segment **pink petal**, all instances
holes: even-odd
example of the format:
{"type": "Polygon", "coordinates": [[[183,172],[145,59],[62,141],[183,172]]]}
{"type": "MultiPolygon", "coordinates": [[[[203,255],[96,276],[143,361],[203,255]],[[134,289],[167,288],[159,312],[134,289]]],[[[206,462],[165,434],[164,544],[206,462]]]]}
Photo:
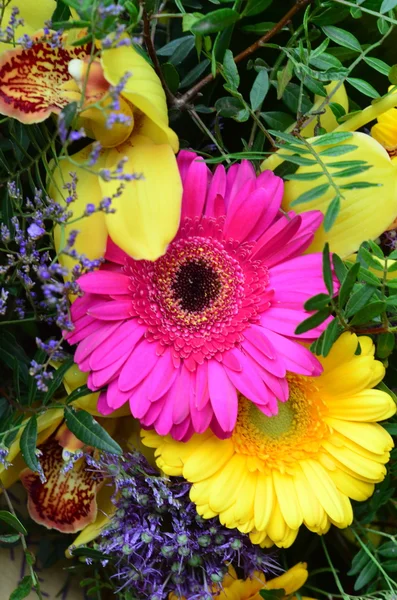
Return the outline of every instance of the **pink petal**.
{"type": "Polygon", "coordinates": [[[196,377],[195,400],[195,405],[198,410],[202,410],[207,403],[209,399],[208,384],[208,361],[205,361],[202,365],[198,365],[196,372],[196,377]]]}
{"type": "Polygon", "coordinates": [[[264,354],[253,344],[249,340],[245,340],[242,344],[243,349],[264,369],[269,372],[278,377],[285,377],[286,373],[286,369],[281,355],[279,353],[274,359],[270,359],[264,354]]]}
{"type": "Polygon", "coordinates": [[[229,207],[224,227],[224,235],[227,239],[229,237],[241,242],[245,240],[257,224],[258,220],[264,209],[262,202],[263,198],[262,190],[259,189],[252,192],[245,198],[243,194],[239,195],[229,207]]]}
{"type": "Polygon", "coordinates": [[[204,433],[208,428],[214,414],[212,406],[210,400],[201,410],[197,410],[194,400],[194,396],[192,393],[190,396],[190,414],[193,428],[196,433],[204,433]]]}
{"type": "Polygon", "coordinates": [[[74,359],[77,364],[85,358],[87,357],[109,337],[115,333],[122,324],[122,322],[118,322],[109,324],[103,324],[97,321],[96,331],[81,341],[76,351],[74,359]]]}
{"type": "Polygon", "coordinates": [[[151,404],[148,398],[148,391],[150,386],[150,382],[149,378],[144,380],[131,392],[129,402],[131,413],[135,418],[140,419],[144,416],[149,409],[151,404]]]}
{"type": "Polygon", "coordinates": [[[251,163],[244,159],[240,164],[236,164],[229,168],[227,172],[227,177],[225,197],[226,206],[228,208],[245,183],[249,180],[256,181],[255,171],[251,163]]]}
{"type": "Polygon", "coordinates": [[[97,304],[91,308],[87,310],[88,315],[92,316],[100,320],[106,320],[104,321],[115,320],[128,319],[134,313],[131,300],[125,300],[105,302],[97,304]]]}
{"type": "Polygon", "coordinates": [[[107,401],[108,405],[114,409],[116,409],[123,405],[128,401],[131,392],[123,392],[119,389],[118,384],[118,379],[116,378],[111,381],[108,385],[107,390],[107,401]]]}
{"type": "Polygon", "coordinates": [[[238,355],[243,368],[241,374],[225,367],[225,369],[229,378],[235,387],[247,398],[257,404],[267,404],[269,401],[269,392],[263,382],[259,368],[255,366],[256,364],[250,357],[239,351],[236,351],[238,355]]]}
{"type": "Polygon", "coordinates": [[[173,408],[172,419],[175,424],[180,424],[189,416],[190,396],[194,396],[194,390],[195,376],[182,364],[180,372],[169,392],[172,396],[173,400],[173,408]]]}
{"type": "Polygon", "coordinates": [[[102,369],[92,372],[90,375],[92,383],[95,387],[95,389],[99,389],[110,382],[120,371],[123,366],[128,359],[130,353],[128,352],[121,356],[115,361],[110,365],[102,369]]]}
{"type": "Polygon", "coordinates": [[[193,218],[196,216],[201,216],[203,211],[207,190],[207,181],[209,170],[202,158],[196,158],[190,165],[184,182],[184,186],[182,202],[182,219],[188,217],[193,218]]]}
{"type": "Polygon", "coordinates": [[[205,207],[205,214],[209,217],[218,217],[225,213],[225,204],[223,199],[225,194],[226,186],[226,173],[223,165],[219,165],[215,170],[207,195],[207,199],[205,207]],[[223,211],[220,215],[218,206],[223,206],[223,211]],[[219,198],[221,198],[222,204],[220,202],[219,198]]]}
{"type": "Polygon", "coordinates": [[[107,261],[120,265],[124,265],[128,256],[125,252],[118,247],[113,241],[110,236],[108,236],[107,243],[106,251],[104,256],[107,261]]]}
{"type": "Polygon", "coordinates": [[[107,393],[106,391],[99,393],[99,396],[97,404],[97,408],[98,412],[105,416],[107,416],[113,412],[114,412],[114,409],[110,406],[108,405],[107,400],[107,393]]]}
{"type": "Polygon", "coordinates": [[[289,339],[272,331],[268,330],[266,333],[270,340],[282,355],[287,370],[291,372],[308,376],[318,376],[322,371],[322,366],[318,360],[308,349],[297,342],[289,339]]]}
{"type": "Polygon", "coordinates": [[[183,185],[184,184],[189,168],[191,164],[198,156],[195,152],[185,150],[181,150],[178,154],[177,159],[178,166],[183,185]]]}
{"type": "Polygon", "coordinates": [[[301,216],[296,216],[288,222],[285,216],[277,220],[258,240],[253,250],[252,257],[264,260],[268,256],[290,241],[297,232],[301,224],[301,216]]]}
{"type": "Polygon", "coordinates": [[[244,332],[244,336],[256,347],[266,356],[270,359],[276,359],[278,354],[276,349],[269,340],[267,334],[263,328],[258,325],[254,324],[247,328],[244,332]]]}
{"type": "Polygon", "coordinates": [[[150,379],[151,383],[150,388],[148,393],[148,397],[151,402],[155,402],[167,392],[175,380],[178,373],[178,371],[174,366],[172,359],[171,351],[167,350],[159,359],[156,367],[151,374],[150,379]]]}
{"type": "Polygon", "coordinates": [[[119,381],[119,386],[120,390],[125,391],[131,390],[143,380],[152,370],[160,358],[156,354],[155,344],[149,343],[144,340],[135,347],[124,366],[120,374],[119,381]]]}
{"type": "Polygon", "coordinates": [[[235,387],[231,382],[223,366],[213,359],[208,362],[208,384],[210,400],[213,410],[221,428],[225,431],[232,431],[236,423],[238,403],[237,394],[235,387]]]}
{"type": "Polygon", "coordinates": [[[127,276],[121,273],[100,270],[100,271],[91,272],[81,276],[78,280],[78,284],[84,292],[88,292],[96,294],[106,294],[113,295],[126,294],[129,292],[130,278],[127,276]]]}
{"type": "Polygon", "coordinates": [[[123,323],[120,328],[104,341],[90,356],[90,367],[93,369],[102,369],[110,365],[117,360],[128,351],[132,351],[135,346],[143,336],[146,330],[144,326],[140,325],[137,319],[132,319],[123,323]]]}
{"type": "Polygon", "coordinates": [[[303,310],[295,310],[286,308],[272,307],[262,314],[260,321],[263,327],[289,337],[299,337],[299,339],[311,339],[316,337],[316,333],[320,331],[324,328],[324,324],[298,336],[295,333],[297,326],[304,320],[310,316],[310,313],[303,310]]]}
{"type": "Polygon", "coordinates": [[[170,432],[172,437],[177,440],[185,442],[188,441],[193,434],[194,430],[192,426],[190,417],[188,417],[181,423],[173,426],[170,432]]]}

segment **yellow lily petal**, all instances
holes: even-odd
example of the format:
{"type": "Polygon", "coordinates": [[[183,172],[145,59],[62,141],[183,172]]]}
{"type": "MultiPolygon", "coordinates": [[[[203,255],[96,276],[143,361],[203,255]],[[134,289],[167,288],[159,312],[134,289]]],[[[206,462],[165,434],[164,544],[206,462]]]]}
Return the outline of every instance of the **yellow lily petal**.
{"type": "MultiPolygon", "coordinates": [[[[55,249],[59,252],[66,246],[67,239],[71,231],[75,230],[79,231],[74,247],[79,254],[83,254],[91,260],[103,257],[105,252],[108,234],[103,212],[95,213],[88,217],[82,217],[88,203],[98,206],[103,197],[99,183],[99,177],[71,163],[68,159],[64,159],[54,168],[49,186],[49,195],[61,205],[65,205],[65,199],[68,194],[66,190],[62,189],[65,183],[70,183],[72,179],[70,173],[75,172],[78,180],[76,189],[78,198],[69,206],[74,218],[80,218],[77,222],[62,227],[58,225],[54,231],[55,249]]],[[[73,156],[73,162],[84,163],[88,158],[93,146],[88,146],[73,156]]],[[[71,270],[76,263],[74,259],[62,254],[59,261],[71,270]]],[[[101,168],[100,160],[95,167],[101,168]]],[[[103,159],[107,152],[103,152],[103,159]]]]}
{"type": "MultiPolygon", "coordinates": [[[[339,85],[340,81],[334,81],[324,87],[329,96],[337,86],[338,88],[331,98],[331,102],[340,104],[344,109],[346,113],[348,112],[349,104],[347,93],[344,85],[339,85]]],[[[332,131],[339,125],[329,105],[325,106],[324,113],[319,118],[320,126],[328,132],[332,131]]],[[[312,122],[302,129],[301,134],[305,137],[310,137],[314,135],[314,130],[318,120],[316,117],[312,122]]],[[[314,101],[314,105],[311,110],[311,114],[320,108],[326,98],[321,96],[315,95],[314,101]]]]}
{"type": "Polygon", "coordinates": [[[130,103],[150,119],[158,128],[164,132],[165,138],[161,143],[169,143],[176,153],[179,148],[178,136],[168,127],[168,114],[165,94],[159,78],[149,63],[131,46],[122,46],[114,49],[103,50],[101,60],[105,77],[110,84],[116,86],[127,73],[131,73],[122,92],[122,96],[127,99],[130,103]]]}
{"type": "MultiPolygon", "coordinates": [[[[143,174],[143,179],[127,182],[122,194],[113,200],[112,205],[116,212],[105,216],[109,234],[114,242],[128,254],[137,259],[155,260],[164,254],[168,245],[175,235],[179,225],[182,190],[182,186],[175,157],[170,146],[166,145],[155,146],[151,145],[135,147],[126,144],[116,150],[109,150],[106,166],[112,170],[122,157],[126,156],[128,160],[123,171],[143,174]]],[[[119,181],[105,182],[101,180],[100,185],[104,196],[113,196],[119,187],[119,181]]]]}
{"type": "Polygon", "coordinates": [[[287,595],[291,594],[299,590],[305,583],[308,577],[307,563],[301,562],[290,569],[281,575],[266,582],[264,587],[269,590],[274,589],[284,589],[287,595]]]}
{"type": "MultiPolygon", "coordinates": [[[[12,0],[5,6],[2,24],[3,28],[9,23],[13,8],[17,7],[19,11],[17,18],[21,18],[24,20],[24,24],[17,27],[15,31],[17,40],[25,34],[30,36],[40,29],[46,21],[50,20],[57,4],[55,0],[40,0],[40,2],[31,2],[27,0],[12,0]]],[[[3,42],[0,42],[0,54],[7,50],[9,50],[12,46],[3,42]]]]}
{"type": "MultiPolygon", "coordinates": [[[[346,155],[348,160],[365,160],[373,167],[364,173],[341,179],[336,179],[336,183],[340,185],[364,181],[380,187],[373,187],[342,190],[344,197],[341,201],[341,208],[337,219],[329,232],[325,232],[323,227],[320,227],[308,252],[321,252],[325,243],[329,242],[331,251],[345,257],[355,251],[364,240],[373,239],[380,235],[394,219],[397,214],[397,169],[384,148],[368,135],[355,132],[347,142],[358,147],[346,155]],[[373,210],[376,204],[378,210],[373,210]]],[[[314,181],[286,181],[282,208],[290,211],[292,203],[302,194],[321,184],[329,183],[327,177],[323,175],[314,181]]],[[[331,186],[320,198],[292,207],[299,213],[314,209],[321,210],[324,214],[335,195],[335,191],[331,186]]],[[[262,169],[274,169],[280,159],[276,156],[262,163],[262,169]]],[[[321,170],[317,163],[313,165],[299,167],[297,173],[308,173],[321,170]]],[[[333,156],[322,156],[321,158],[326,166],[338,159],[333,156]]],[[[315,145],[316,152],[320,152],[329,146],[315,145]]],[[[311,138],[308,142],[312,143],[319,138],[311,138]]],[[[342,144],[331,144],[335,147],[342,144]]],[[[283,150],[283,155],[289,152],[283,150]]]]}

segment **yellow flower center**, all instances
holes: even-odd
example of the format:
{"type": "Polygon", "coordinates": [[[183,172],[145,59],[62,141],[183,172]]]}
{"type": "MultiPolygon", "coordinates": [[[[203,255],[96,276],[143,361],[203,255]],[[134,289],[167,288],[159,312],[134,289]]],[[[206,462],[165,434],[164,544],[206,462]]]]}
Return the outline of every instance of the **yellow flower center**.
{"type": "Polygon", "coordinates": [[[313,383],[313,379],[295,375],[288,375],[290,393],[289,400],[284,403],[279,402],[279,413],[271,418],[263,414],[254,404],[243,397],[240,398],[236,427],[231,438],[237,452],[255,459],[255,467],[262,472],[269,472],[273,469],[278,469],[282,472],[292,471],[294,462],[307,458],[311,458],[317,454],[324,440],[328,437],[330,430],[324,420],[327,410],[318,389],[313,383]]]}

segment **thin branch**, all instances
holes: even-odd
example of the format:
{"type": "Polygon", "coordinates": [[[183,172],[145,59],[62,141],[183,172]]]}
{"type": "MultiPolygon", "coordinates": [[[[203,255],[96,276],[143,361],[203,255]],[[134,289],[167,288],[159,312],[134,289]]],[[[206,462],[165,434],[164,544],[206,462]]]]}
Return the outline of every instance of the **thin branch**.
{"type": "MultiPolygon", "coordinates": [[[[236,64],[247,58],[255,52],[288,24],[294,16],[297,13],[312,2],[312,0],[297,0],[293,7],[262,37],[235,57],[234,60],[236,64]]],[[[174,99],[173,106],[183,110],[201,90],[204,87],[209,83],[214,80],[214,76],[210,73],[196,84],[182,96],[174,99]]]]}
{"type": "Polygon", "coordinates": [[[144,41],[155,70],[160,80],[166,95],[169,104],[172,106],[176,105],[177,100],[170,90],[165,79],[156,51],[154,47],[151,32],[150,24],[150,20],[145,7],[144,3],[141,3],[142,8],[143,26],[143,35],[144,41]]]}

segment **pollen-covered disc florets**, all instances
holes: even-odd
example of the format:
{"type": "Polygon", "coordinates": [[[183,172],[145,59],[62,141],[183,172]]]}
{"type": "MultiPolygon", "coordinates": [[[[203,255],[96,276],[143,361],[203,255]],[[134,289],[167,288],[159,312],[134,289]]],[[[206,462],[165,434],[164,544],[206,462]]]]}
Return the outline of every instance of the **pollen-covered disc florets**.
{"type": "MultiPolygon", "coordinates": [[[[299,216],[281,214],[282,180],[269,171],[257,177],[248,161],[230,168],[227,174],[221,165],[212,176],[204,162],[191,152],[181,152],[178,160],[184,188],[180,229],[165,254],[154,262],[135,260],[123,252],[109,239],[105,265],[98,271],[81,277],[79,282],[85,295],[73,304],[72,313],[75,329],[68,337],[70,343],[79,343],[75,358],[81,370],[91,372],[87,383],[93,391],[108,385],[100,397],[98,408],[106,415],[129,400],[132,414],[146,427],[153,427],[161,434],[169,433],[177,439],[189,439],[194,432],[203,432],[210,426],[218,437],[228,437],[236,425],[239,392],[267,415],[277,414],[278,401],[284,402],[288,396],[287,370],[304,375],[318,375],[322,367],[308,350],[295,341],[295,328],[305,317],[304,302],[313,295],[324,291],[321,255],[300,255],[309,245],[322,219],[321,213],[315,211],[299,216]]],[[[309,339],[318,335],[318,328],[305,336],[309,339]]]]}

